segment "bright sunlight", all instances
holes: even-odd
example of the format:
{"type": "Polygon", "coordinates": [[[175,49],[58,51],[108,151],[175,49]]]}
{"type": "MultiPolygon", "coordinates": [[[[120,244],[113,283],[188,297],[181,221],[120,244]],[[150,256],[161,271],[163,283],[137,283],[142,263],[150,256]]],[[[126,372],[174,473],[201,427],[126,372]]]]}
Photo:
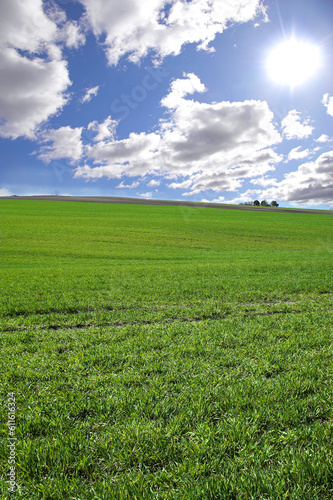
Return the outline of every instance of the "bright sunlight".
{"type": "Polygon", "coordinates": [[[292,87],[305,83],[310,78],[318,71],[321,61],[321,53],[319,47],[308,42],[300,41],[293,38],[285,41],[272,50],[267,59],[267,70],[269,75],[275,82],[292,87]]]}

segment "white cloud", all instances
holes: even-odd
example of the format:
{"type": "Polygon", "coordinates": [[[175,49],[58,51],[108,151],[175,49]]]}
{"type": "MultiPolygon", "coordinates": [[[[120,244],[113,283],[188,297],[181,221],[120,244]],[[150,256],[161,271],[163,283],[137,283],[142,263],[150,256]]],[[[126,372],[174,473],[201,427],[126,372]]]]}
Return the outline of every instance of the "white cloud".
{"type": "Polygon", "coordinates": [[[140,182],[136,181],[132,182],[131,184],[125,185],[123,181],[118,185],[117,184],[116,188],[121,189],[131,189],[135,188],[139,186],[140,182]]]}
{"type": "Polygon", "coordinates": [[[147,185],[151,187],[156,187],[160,186],[161,182],[162,181],[157,181],[153,179],[147,184],[147,185]]]}
{"type": "Polygon", "coordinates": [[[272,199],[277,199],[285,201],[289,201],[298,203],[331,204],[333,199],[333,150],[322,154],[314,161],[305,163],[299,166],[297,171],[292,172],[285,175],[285,179],[275,187],[264,192],[262,196],[272,199]]]}
{"type": "Polygon", "coordinates": [[[322,134],[317,140],[316,138],[316,142],[326,143],[327,142],[331,142],[333,141],[332,137],[331,139],[327,134],[322,134]]]}
{"type": "Polygon", "coordinates": [[[95,86],[95,87],[88,89],[86,91],[85,95],[82,97],[81,102],[83,103],[90,102],[93,97],[96,96],[99,90],[99,86],[95,86]]]}
{"type": "Polygon", "coordinates": [[[213,41],[217,33],[224,31],[230,23],[246,22],[255,18],[260,14],[265,15],[260,0],[238,0],[220,2],[222,0],[193,0],[189,2],[182,2],[178,0],[123,0],[119,2],[107,2],[103,0],[80,0],[86,9],[88,19],[96,36],[102,38],[105,46],[108,60],[110,64],[117,64],[121,56],[127,56],[130,60],[137,62],[152,50],[159,59],[171,54],[178,55],[185,43],[195,43],[199,49],[210,50],[209,43],[213,41]]]}
{"type": "MultiPolygon", "coordinates": [[[[117,141],[104,142],[100,142],[92,146],[87,146],[86,150],[88,157],[93,159],[95,163],[104,163],[110,165],[102,169],[104,170],[99,170],[101,178],[103,176],[102,172],[106,172],[106,168],[108,168],[108,173],[107,178],[118,177],[120,171],[130,176],[139,175],[144,175],[145,173],[152,172],[158,168],[154,161],[156,149],[158,148],[160,141],[160,135],[153,133],[149,134],[143,133],[137,134],[132,132],[128,138],[117,141]]],[[[92,170],[97,170],[98,167],[92,170]]]]}
{"type": "Polygon", "coordinates": [[[264,176],[262,177],[250,180],[250,184],[251,183],[255,185],[259,185],[264,187],[277,185],[278,183],[277,179],[273,178],[267,178],[264,176]]]}
{"type": "Polygon", "coordinates": [[[56,35],[57,25],[44,13],[42,0],[31,0],[27,1],[17,0],[2,0],[0,3],[0,44],[11,47],[32,52],[38,52],[47,44],[53,41],[56,35]]]}
{"type": "Polygon", "coordinates": [[[82,166],[77,167],[74,173],[74,178],[82,178],[88,180],[94,180],[105,177],[109,179],[114,178],[120,178],[123,173],[124,169],[121,165],[110,165],[106,164],[106,165],[93,168],[86,164],[82,166]]]}
{"type": "MultiPolygon", "coordinates": [[[[265,149],[267,150],[244,154],[244,156],[238,155],[225,163],[223,161],[210,165],[208,158],[207,167],[212,167],[204,169],[202,172],[194,173],[190,178],[191,183],[189,183],[190,191],[182,195],[187,196],[208,190],[219,191],[234,191],[242,186],[244,179],[248,179],[254,176],[258,176],[275,169],[273,165],[282,160],[272,149],[265,149]],[[238,157],[239,163],[237,162],[238,157]]],[[[184,182],[182,188],[186,187],[184,182]]]]}
{"type": "Polygon", "coordinates": [[[223,196],[221,196],[212,200],[202,199],[201,202],[206,203],[225,203],[225,197],[223,196]]]}
{"type": "Polygon", "coordinates": [[[7,197],[12,195],[14,193],[10,192],[7,188],[0,188],[0,197],[7,197]]]}
{"type": "Polygon", "coordinates": [[[223,101],[210,104],[191,101],[183,99],[179,106],[171,113],[170,121],[163,123],[162,129],[164,136],[164,151],[167,152],[174,166],[175,171],[183,167],[186,172],[191,164],[196,171],[201,161],[205,162],[209,158],[211,163],[222,160],[231,165],[249,162],[248,155],[280,141],[280,137],[272,123],[273,115],[266,102],[259,101],[229,102],[223,101]]]}
{"type": "Polygon", "coordinates": [[[301,151],[300,150],[301,146],[294,148],[289,152],[288,157],[288,161],[306,158],[307,157],[310,155],[310,150],[308,149],[301,151]]]}
{"type": "Polygon", "coordinates": [[[57,39],[64,41],[65,45],[69,48],[74,48],[76,49],[85,44],[86,38],[85,34],[82,30],[82,27],[75,21],[67,21],[64,25],[59,31],[57,39]]]}
{"type": "Polygon", "coordinates": [[[114,141],[116,130],[118,124],[118,120],[112,120],[109,115],[104,122],[100,123],[96,121],[89,123],[87,128],[96,132],[97,133],[93,140],[96,142],[101,142],[107,139],[111,139],[111,141],[114,141]]]}
{"type": "Polygon", "coordinates": [[[333,116],[333,96],[331,96],[327,93],[323,95],[322,103],[327,109],[327,113],[332,116],[333,116]]]}
{"type": "Polygon", "coordinates": [[[86,37],[85,38],[86,24],[84,19],[79,21],[67,21],[67,16],[65,11],[57,4],[54,1],[50,3],[44,3],[44,10],[49,19],[54,22],[57,26],[57,30],[55,38],[57,42],[62,42],[69,48],[78,48],[85,43],[86,37]]]}
{"type": "Polygon", "coordinates": [[[232,204],[237,204],[244,203],[251,200],[257,199],[261,199],[259,195],[261,191],[256,189],[249,189],[242,193],[238,196],[232,199],[226,200],[225,203],[232,204]]]}
{"type": "Polygon", "coordinates": [[[36,130],[40,124],[59,111],[68,101],[65,91],[70,83],[66,62],[59,60],[46,61],[40,58],[29,59],[20,55],[12,48],[5,48],[0,53],[0,116],[2,120],[0,124],[0,136],[14,139],[20,136],[34,138],[36,130]]]}
{"type": "Polygon", "coordinates": [[[167,185],[168,188],[173,189],[187,189],[192,185],[193,181],[192,179],[191,179],[180,182],[174,182],[167,185]]]}
{"type": "Polygon", "coordinates": [[[184,78],[180,79],[174,80],[171,85],[171,91],[167,96],[163,98],[161,102],[162,106],[172,109],[176,108],[182,103],[182,99],[188,94],[192,94],[196,92],[203,92],[207,89],[201,82],[199,78],[195,74],[191,73],[187,74],[183,73],[184,78]]]}
{"type": "Polygon", "coordinates": [[[288,115],[282,120],[281,124],[283,129],[283,133],[286,139],[290,140],[291,139],[301,139],[309,137],[313,133],[314,127],[309,124],[310,119],[306,119],[301,122],[300,113],[295,110],[289,111],[288,115]]]}
{"type": "Polygon", "coordinates": [[[65,92],[70,83],[66,61],[61,60],[61,51],[55,44],[57,36],[57,24],[44,13],[42,0],[33,0],[26,2],[19,0],[3,0],[0,5],[0,136],[14,139],[20,136],[34,138],[37,128],[51,116],[60,111],[69,99],[65,92]],[[24,49],[25,55],[17,52],[24,49]]]}
{"type": "Polygon", "coordinates": [[[138,193],[136,194],[142,198],[147,199],[152,199],[153,193],[151,192],[147,192],[146,193],[142,193],[140,194],[138,193]]]}
{"type": "Polygon", "coordinates": [[[154,133],[130,134],[128,138],[117,141],[113,140],[100,142],[86,148],[87,155],[97,164],[104,164],[93,168],[87,166],[78,168],[76,175],[89,179],[106,176],[110,178],[123,174],[131,176],[155,173],[177,180],[168,186],[172,188],[189,189],[190,195],[209,189],[217,191],[226,190],[234,190],[241,186],[244,179],[265,174],[267,171],[274,170],[274,165],[283,159],[270,147],[280,142],[281,138],[273,124],[273,115],[266,102],[258,101],[201,103],[183,97],[188,93],[198,90],[202,91],[204,87],[195,75],[185,75],[184,81],[176,80],[171,86],[171,91],[161,102],[168,107],[168,117],[161,120],[159,130],[154,133]]]}
{"type": "Polygon", "coordinates": [[[48,163],[55,159],[67,158],[74,162],[80,159],[83,152],[83,148],[81,140],[82,127],[72,128],[67,126],[56,129],[52,129],[45,132],[40,136],[41,141],[45,143],[50,142],[53,144],[42,146],[37,157],[46,163],[48,163]]]}

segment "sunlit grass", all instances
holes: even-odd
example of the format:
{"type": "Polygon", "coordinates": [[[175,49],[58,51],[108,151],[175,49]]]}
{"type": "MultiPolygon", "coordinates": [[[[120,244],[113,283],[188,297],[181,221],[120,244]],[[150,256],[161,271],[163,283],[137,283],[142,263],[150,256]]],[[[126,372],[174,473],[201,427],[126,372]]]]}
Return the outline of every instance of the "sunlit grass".
{"type": "MultiPolygon", "coordinates": [[[[15,498],[40,499],[241,499],[284,499],[327,500],[333,497],[332,405],[333,401],[332,284],[332,220],[330,215],[251,212],[202,208],[1,200],[1,229],[2,235],[1,352],[2,396],[5,403],[8,391],[14,391],[18,402],[16,438],[18,485],[15,498]]],[[[7,498],[8,430],[4,424],[1,431],[1,462],[3,498],[7,498]]],[[[2,408],[2,422],[7,422],[6,403],[2,408]]]]}

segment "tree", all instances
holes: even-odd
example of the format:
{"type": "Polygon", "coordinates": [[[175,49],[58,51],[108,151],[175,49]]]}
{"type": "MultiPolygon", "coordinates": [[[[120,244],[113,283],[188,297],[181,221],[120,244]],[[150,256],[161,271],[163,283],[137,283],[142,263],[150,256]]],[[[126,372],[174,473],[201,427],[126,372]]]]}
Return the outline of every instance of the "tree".
{"type": "Polygon", "coordinates": [[[274,207],[278,207],[279,205],[274,199],[271,203],[271,206],[274,207]]]}
{"type": "Polygon", "coordinates": [[[260,206],[260,204],[259,200],[255,200],[253,203],[254,206],[260,206]]]}
{"type": "Polygon", "coordinates": [[[261,202],[261,206],[270,206],[268,202],[266,200],[262,200],[261,202]]]}

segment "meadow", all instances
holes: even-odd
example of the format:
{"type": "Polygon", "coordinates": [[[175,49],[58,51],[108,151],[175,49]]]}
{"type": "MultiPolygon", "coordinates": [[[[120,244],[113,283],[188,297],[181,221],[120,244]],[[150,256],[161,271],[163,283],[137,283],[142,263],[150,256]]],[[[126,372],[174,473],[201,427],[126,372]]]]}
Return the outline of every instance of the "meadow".
{"type": "Polygon", "coordinates": [[[333,215],[225,210],[200,207],[177,207],[69,202],[1,200],[1,397],[1,438],[0,442],[2,499],[142,500],[257,500],[261,499],[326,500],[333,499],[333,272],[333,215]],[[8,393],[15,397],[15,494],[8,490],[9,450],[8,393]]]}

